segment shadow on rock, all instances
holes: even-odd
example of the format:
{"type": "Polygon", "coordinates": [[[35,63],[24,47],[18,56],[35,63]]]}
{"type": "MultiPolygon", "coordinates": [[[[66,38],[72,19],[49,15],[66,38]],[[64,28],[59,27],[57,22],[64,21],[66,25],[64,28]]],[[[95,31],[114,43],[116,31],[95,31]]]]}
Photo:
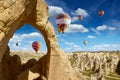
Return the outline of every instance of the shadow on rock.
{"type": "Polygon", "coordinates": [[[116,72],[119,76],[120,74],[120,59],[117,65],[116,72]]]}
{"type": "Polygon", "coordinates": [[[46,71],[44,71],[46,67],[44,66],[46,65],[45,62],[46,62],[45,60],[46,56],[43,57],[38,61],[34,59],[30,59],[27,63],[22,64],[21,61],[20,57],[17,55],[15,55],[11,56],[10,54],[10,50],[8,46],[6,50],[6,51],[2,59],[2,63],[0,64],[2,64],[1,71],[2,71],[0,75],[2,75],[2,79],[0,77],[0,80],[47,80],[46,79],[43,75],[47,76],[46,75],[46,71]],[[40,66],[42,65],[45,67],[40,66]],[[20,79],[23,78],[25,79],[20,79]],[[34,79],[31,79],[32,78],[34,79]]]}

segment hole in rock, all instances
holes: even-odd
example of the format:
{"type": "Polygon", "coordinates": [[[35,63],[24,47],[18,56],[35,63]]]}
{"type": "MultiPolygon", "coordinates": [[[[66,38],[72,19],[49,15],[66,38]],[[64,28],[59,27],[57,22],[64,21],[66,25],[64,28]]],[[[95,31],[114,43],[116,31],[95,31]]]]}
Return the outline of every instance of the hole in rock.
{"type": "Polygon", "coordinates": [[[12,38],[10,39],[8,44],[10,48],[10,55],[13,56],[18,55],[20,58],[22,63],[26,63],[28,60],[33,59],[38,60],[44,55],[47,53],[47,49],[46,44],[44,38],[40,32],[41,31],[39,31],[32,26],[28,24],[24,24],[24,26],[17,30],[14,34],[12,38]],[[32,46],[33,42],[36,42],[33,48],[33,46],[32,46]],[[37,51],[35,51],[36,49],[37,47],[37,51]]]}

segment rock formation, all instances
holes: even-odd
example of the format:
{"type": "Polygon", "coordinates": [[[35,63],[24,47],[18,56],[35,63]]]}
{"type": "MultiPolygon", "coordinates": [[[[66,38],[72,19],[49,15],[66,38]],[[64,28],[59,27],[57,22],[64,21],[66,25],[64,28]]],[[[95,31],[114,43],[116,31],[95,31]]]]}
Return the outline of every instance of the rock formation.
{"type": "Polygon", "coordinates": [[[119,72],[119,65],[120,63],[118,63],[119,61],[119,55],[120,53],[104,52],[97,53],[99,52],[94,53],[90,52],[92,53],[88,52],[78,53],[77,52],[72,55],[70,56],[69,57],[73,68],[79,68],[77,69],[84,73],[84,71],[92,72],[88,75],[92,75],[90,77],[91,79],[89,80],[104,80],[104,77],[110,74],[111,73],[115,73],[117,71],[119,72]],[[117,67],[117,70],[116,69],[117,67]]]}
{"type": "MultiPolygon", "coordinates": [[[[58,44],[57,39],[55,34],[54,29],[50,22],[48,21],[49,15],[48,11],[48,7],[44,0],[0,0],[0,80],[11,80],[11,78],[14,80],[18,79],[23,80],[23,76],[20,75],[28,75],[24,80],[32,80],[27,77],[29,77],[29,73],[31,74],[30,70],[33,71],[34,71],[35,68],[34,67],[37,67],[37,73],[40,73],[40,78],[37,79],[40,80],[79,80],[75,75],[76,73],[70,65],[68,59],[67,55],[61,50],[58,44]],[[5,52],[8,51],[7,45],[10,39],[13,35],[15,31],[24,25],[26,23],[33,25],[37,30],[38,30],[41,32],[46,42],[48,52],[47,53],[47,54],[39,63],[32,68],[25,71],[27,73],[21,73],[17,72],[17,73],[12,72],[12,77],[8,77],[8,79],[5,79],[5,76],[2,75],[5,75],[10,76],[11,71],[10,69],[7,71],[3,72],[2,70],[5,66],[4,63],[2,65],[2,59],[3,61],[7,61],[8,58],[3,58],[3,55],[10,52],[5,52]],[[38,71],[38,69],[40,66],[42,70],[38,71]],[[16,78],[13,76],[16,75],[19,77],[16,78]],[[8,72],[9,72],[9,74],[7,73],[4,72],[8,72]],[[40,64],[41,62],[41,66],[40,64]],[[19,73],[19,75],[17,74],[19,73]]],[[[19,60],[16,55],[14,58],[19,60]]],[[[15,64],[19,66],[21,65],[17,64],[15,64]]],[[[10,64],[14,64],[16,63],[12,63],[10,64]]],[[[17,68],[16,68],[17,70],[19,69],[17,68]]]]}

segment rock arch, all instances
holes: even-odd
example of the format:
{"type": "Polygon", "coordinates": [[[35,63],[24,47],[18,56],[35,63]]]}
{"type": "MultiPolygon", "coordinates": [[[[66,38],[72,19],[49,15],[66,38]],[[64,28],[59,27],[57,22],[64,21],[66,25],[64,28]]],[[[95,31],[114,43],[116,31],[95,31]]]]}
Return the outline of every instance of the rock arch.
{"type": "MultiPolygon", "coordinates": [[[[28,23],[32,25],[43,34],[44,39],[45,39],[48,50],[47,55],[45,59],[46,59],[46,66],[43,71],[47,74],[44,74],[47,80],[74,80],[73,77],[73,70],[70,65],[66,55],[64,53],[60,48],[58,44],[57,39],[55,34],[54,29],[52,25],[48,20],[49,18],[48,7],[44,0],[1,0],[0,3],[0,62],[1,62],[3,55],[5,52],[7,48],[7,43],[8,45],[9,40],[13,35],[15,31],[21,27],[24,23],[28,23]]],[[[0,63],[0,68],[2,66],[0,63]]],[[[1,72],[0,74],[2,74],[1,72]]],[[[77,80],[76,78],[75,80],[77,80]]]]}

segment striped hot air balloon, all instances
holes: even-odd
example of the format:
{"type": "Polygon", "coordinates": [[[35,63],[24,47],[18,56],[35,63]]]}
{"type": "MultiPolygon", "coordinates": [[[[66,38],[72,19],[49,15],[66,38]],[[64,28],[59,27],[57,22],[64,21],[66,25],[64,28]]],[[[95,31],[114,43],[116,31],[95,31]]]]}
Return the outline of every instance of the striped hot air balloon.
{"type": "Polygon", "coordinates": [[[40,50],[41,46],[40,42],[36,41],[32,43],[32,48],[37,52],[40,50]]]}
{"type": "Polygon", "coordinates": [[[65,14],[60,14],[56,16],[56,23],[58,27],[58,31],[60,34],[60,32],[64,33],[66,29],[70,24],[71,23],[71,19],[69,15],[65,14]]]}

